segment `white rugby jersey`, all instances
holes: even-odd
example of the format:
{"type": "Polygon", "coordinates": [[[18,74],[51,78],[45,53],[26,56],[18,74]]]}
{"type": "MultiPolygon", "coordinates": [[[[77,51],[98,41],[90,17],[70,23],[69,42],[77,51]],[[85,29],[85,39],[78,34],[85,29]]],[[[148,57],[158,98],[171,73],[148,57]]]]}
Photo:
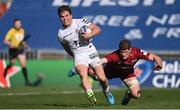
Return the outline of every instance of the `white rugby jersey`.
{"type": "Polygon", "coordinates": [[[64,44],[69,45],[67,46],[71,49],[72,53],[74,50],[77,50],[82,47],[86,46],[90,44],[90,42],[83,41],[79,39],[79,31],[81,27],[85,25],[86,26],[88,26],[92,23],[85,19],[73,19],[72,22],[71,26],[67,28],[63,29],[59,29],[58,36],[59,41],[63,43],[64,44]]]}

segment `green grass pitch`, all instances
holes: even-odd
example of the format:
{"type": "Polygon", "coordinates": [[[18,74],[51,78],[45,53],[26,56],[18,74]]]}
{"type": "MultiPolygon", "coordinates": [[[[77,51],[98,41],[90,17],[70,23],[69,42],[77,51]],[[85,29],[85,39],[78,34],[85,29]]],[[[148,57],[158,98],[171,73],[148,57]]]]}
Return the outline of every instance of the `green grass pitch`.
{"type": "Polygon", "coordinates": [[[125,89],[113,89],[112,92],[115,98],[115,104],[113,105],[108,105],[105,98],[100,90],[95,91],[95,95],[97,99],[97,104],[98,105],[94,106],[88,101],[86,96],[82,90],[66,90],[59,87],[55,88],[42,88],[44,87],[34,88],[27,87],[23,88],[16,88],[4,89],[0,89],[0,108],[3,109],[180,109],[180,89],[142,89],[141,94],[142,92],[141,98],[138,100],[132,99],[128,105],[123,107],[120,103],[121,99],[122,98],[125,91],[125,89]]]}

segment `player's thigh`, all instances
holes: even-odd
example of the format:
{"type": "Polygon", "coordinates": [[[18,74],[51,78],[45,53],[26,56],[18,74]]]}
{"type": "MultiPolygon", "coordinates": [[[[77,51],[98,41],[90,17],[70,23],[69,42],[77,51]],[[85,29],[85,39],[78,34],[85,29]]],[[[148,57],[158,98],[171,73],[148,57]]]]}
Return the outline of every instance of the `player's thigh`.
{"type": "Polygon", "coordinates": [[[140,96],[140,85],[138,84],[134,86],[135,87],[130,88],[131,95],[135,98],[139,98],[140,96]]]}
{"type": "Polygon", "coordinates": [[[9,59],[10,63],[9,61],[10,64],[14,64],[18,54],[18,49],[15,48],[11,49],[10,47],[9,52],[9,59]]]}
{"type": "Polygon", "coordinates": [[[74,55],[74,65],[75,67],[79,65],[85,65],[87,68],[89,66],[88,61],[88,55],[87,55],[83,52],[79,52],[75,54],[74,55]]]}
{"type": "Polygon", "coordinates": [[[25,54],[19,54],[17,57],[19,62],[21,66],[21,67],[25,67],[26,65],[26,58],[25,54]]]}
{"type": "MultiPolygon", "coordinates": [[[[89,51],[87,53],[88,54],[88,60],[90,67],[92,67],[92,68],[96,68],[97,66],[102,65],[101,63],[99,55],[95,47],[92,47],[91,49],[89,49],[89,51]]],[[[98,68],[99,68],[99,67],[98,68]]],[[[101,67],[100,68],[101,68],[101,67]]]]}
{"type": "Polygon", "coordinates": [[[92,50],[90,51],[89,52],[89,58],[88,62],[89,62],[91,69],[92,67],[97,77],[101,80],[106,80],[105,73],[104,75],[104,70],[101,62],[97,51],[95,47],[90,49],[92,50]]]}
{"type": "Polygon", "coordinates": [[[76,71],[78,72],[81,78],[83,77],[87,77],[88,75],[88,67],[86,65],[82,64],[79,64],[75,66],[76,71]]]}
{"type": "Polygon", "coordinates": [[[94,69],[94,71],[96,75],[98,78],[98,79],[103,80],[103,81],[107,79],[105,75],[104,70],[102,64],[98,64],[94,69]]]}
{"type": "Polygon", "coordinates": [[[74,65],[77,72],[78,72],[81,77],[86,76],[87,76],[88,70],[88,64],[89,66],[87,58],[82,54],[81,53],[76,55],[75,54],[74,61],[74,65]]]}
{"type": "Polygon", "coordinates": [[[135,92],[136,93],[140,90],[140,86],[138,81],[136,77],[128,77],[130,78],[123,79],[124,84],[130,89],[130,91],[134,93],[135,92]]]}

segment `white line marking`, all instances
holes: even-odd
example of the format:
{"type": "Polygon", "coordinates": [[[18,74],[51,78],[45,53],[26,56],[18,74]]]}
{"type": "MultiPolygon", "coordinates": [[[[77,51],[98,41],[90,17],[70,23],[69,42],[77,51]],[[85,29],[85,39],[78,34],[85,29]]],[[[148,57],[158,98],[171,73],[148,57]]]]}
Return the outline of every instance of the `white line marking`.
{"type": "MultiPolygon", "coordinates": [[[[60,94],[81,94],[85,92],[83,91],[64,91],[60,92],[49,92],[51,93],[45,92],[33,92],[19,93],[8,93],[0,94],[0,96],[23,96],[36,95],[47,95],[60,94]]],[[[94,90],[95,92],[99,92],[103,90],[94,90]]]]}

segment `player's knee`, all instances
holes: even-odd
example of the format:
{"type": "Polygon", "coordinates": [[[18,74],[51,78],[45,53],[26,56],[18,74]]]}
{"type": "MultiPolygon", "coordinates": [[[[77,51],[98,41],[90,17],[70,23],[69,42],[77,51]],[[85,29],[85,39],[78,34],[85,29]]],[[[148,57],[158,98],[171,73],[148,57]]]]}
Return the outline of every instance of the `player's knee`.
{"type": "Polygon", "coordinates": [[[139,99],[140,98],[140,94],[138,94],[134,95],[135,100],[136,99],[139,99]]]}
{"type": "Polygon", "coordinates": [[[131,93],[132,97],[136,99],[140,98],[141,94],[140,95],[140,91],[136,92],[133,92],[131,93]]]}
{"type": "Polygon", "coordinates": [[[106,77],[103,77],[99,78],[100,82],[105,83],[108,81],[106,77]]]}
{"type": "Polygon", "coordinates": [[[84,74],[80,74],[80,78],[83,80],[87,80],[88,78],[88,76],[84,74]]]}

